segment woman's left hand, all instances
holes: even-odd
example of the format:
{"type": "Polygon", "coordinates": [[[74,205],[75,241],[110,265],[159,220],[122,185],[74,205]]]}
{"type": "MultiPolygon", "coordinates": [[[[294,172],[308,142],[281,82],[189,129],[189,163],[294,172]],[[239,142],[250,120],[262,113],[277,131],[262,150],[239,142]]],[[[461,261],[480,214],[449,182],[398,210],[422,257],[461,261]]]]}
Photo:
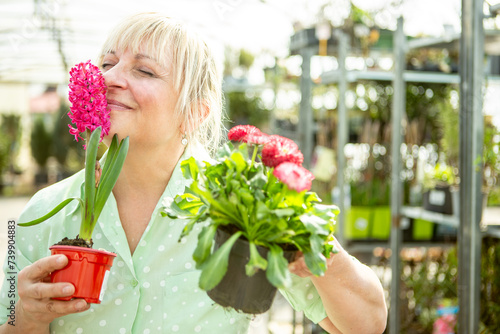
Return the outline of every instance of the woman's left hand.
{"type": "Polygon", "coordinates": [[[319,322],[320,326],[330,333],[382,333],[385,329],[387,318],[387,311],[383,289],[379,279],[371,269],[355,259],[346,252],[336,240],[333,240],[334,245],[338,252],[330,254],[326,261],[327,268],[323,276],[314,276],[306,265],[304,255],[299,252],[296,259],[288,266],[290,272],[302,278],[310,278],[320,296],[328,317],[319,322]]]}
{"type": "MultiPolygon", "coordinates": [[[[298,276],[303,278],[308,277],[313,275],[309,269],[308,268],[305,262],[305,258],[302,252],[299,251],[294,261],[289,264],[288,268],[290,272],[298,276]]],[[[332,265],[333,259],[336,254],[335,253],[331,253],[330,257],[326,259],[327,269],[332,265]]]]}

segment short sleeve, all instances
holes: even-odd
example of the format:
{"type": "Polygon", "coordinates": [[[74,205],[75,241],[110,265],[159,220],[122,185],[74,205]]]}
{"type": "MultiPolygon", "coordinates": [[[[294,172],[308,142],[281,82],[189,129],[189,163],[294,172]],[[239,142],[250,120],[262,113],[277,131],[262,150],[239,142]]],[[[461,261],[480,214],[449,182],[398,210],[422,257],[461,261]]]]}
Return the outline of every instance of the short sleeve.
{"type": "Polygon", "coordinates": [[[286,289],[280,289],[280,293],[285,297],[293,308],[297,311],[303,311],[306,317],[315,323],[318,323],[327,317],[326,310],[325,310],[320,297],[310,278],[302,278],[292,274],[292,284],[290,288],[286,289]]]}

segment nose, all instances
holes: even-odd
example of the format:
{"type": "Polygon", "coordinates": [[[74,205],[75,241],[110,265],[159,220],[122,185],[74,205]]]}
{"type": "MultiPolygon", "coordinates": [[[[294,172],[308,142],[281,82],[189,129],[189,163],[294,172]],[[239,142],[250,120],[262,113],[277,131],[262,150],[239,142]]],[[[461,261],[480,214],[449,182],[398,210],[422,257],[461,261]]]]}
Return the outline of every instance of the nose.
{"type": "Polygon", "coordinates": [[[105,80],[105,83],[108,88],[125,88],[129,85],[128,84],[124,71],[121,65],[117,64],[112,67],[108,69],[103,72],[103,76],[105,80]]]}

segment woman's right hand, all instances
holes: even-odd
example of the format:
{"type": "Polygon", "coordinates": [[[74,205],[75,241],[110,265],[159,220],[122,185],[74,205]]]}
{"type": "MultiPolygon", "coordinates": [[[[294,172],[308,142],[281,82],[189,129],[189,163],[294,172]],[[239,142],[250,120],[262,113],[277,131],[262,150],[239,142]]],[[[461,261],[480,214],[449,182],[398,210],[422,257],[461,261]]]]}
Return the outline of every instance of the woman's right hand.
{"type": "Polygon", "coordinates": [[[74,292],[74,286],[70,283],[50,283],[50,273],[56,270],[64,268],[68,262],[67,257],[63,255],[53,255],[39,260],[21,270],[18,275],[18,289],[19,299],[16,306],[16,327],[21,326],[24,333],[47,333],[50,324],[54,319],[68,314],[81,312],[90,308],[84,299],[75,299],[68,301],[62,301],[50,299],[56,297],[64,297],[71,296],[74,292]]]}

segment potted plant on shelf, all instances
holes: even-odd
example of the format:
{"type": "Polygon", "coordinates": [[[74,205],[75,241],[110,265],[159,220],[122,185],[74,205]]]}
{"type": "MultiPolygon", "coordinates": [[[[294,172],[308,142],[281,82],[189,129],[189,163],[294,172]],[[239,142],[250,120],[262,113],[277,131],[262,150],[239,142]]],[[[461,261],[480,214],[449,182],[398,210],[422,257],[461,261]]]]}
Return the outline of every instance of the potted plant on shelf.
{"type": "Polygon", "coordinates": [[[452,167],[442,163],[438,163],[433,167],[429,167],[424,175],[423,186],[424,191],[423,196],[423,205],[424,209],[431,211],[450,215],[453,214],[453,207],[452,190],[456,192],[458,189],[453,189],[457,184],[455,173],[452,167]]]}
{"type": "MultiPolygon", "coordinates": [[[[482,204],[483,212],[486,207],[489,193],[496,184],[500,170],[500,164],[498,158],[500,143],[498,128],[493,124],[492,117],[485,115],[483,119],[484,121],[483,149],[482,156],[475,159],[475,165],[482,168],[482,204]]],[[[457,125],[459,122],[459,114],[457,110],[450,108],[442,108],[437,115],[443,130],[442,137],[440,141],[446,160],[446,164],[453,167],[454,174],[458,176],[459,154],[459,129],[457,125]]],[[[452,187],[452,192],[458,199],[458,187],[452,187]]],[[[456,178],[448,182],[453,186],[457,186],[456,178]]]]}
{"type": "Polygon", "coordinates": [[[201,270],[199,285],[216,303],[247,313],[255,314],[267,311],[270,307],[276,292],[276,288],[287,288],[291,282],[288,263],[294,259],[297,252],[302,252],[308,267],[315,276],[323,275],[326,269],[326,260],[335,249],[332,244],[335,220],[338,210],[337,206],[320,204],[320,200],[314,192],[309,192],[313,175],[301,165],[303,157],[295,142],[280,136],[268,136],[253,126],[243,125],[232,128],[228,135],[229,139],[241,143],[235,148],[232,143],[225,144],[218,152],[216,161],[201,164],[193,158],[183,161],[181,165],[184,176],[193,181],[183,194],[165,201],[164,214],[175,219],[188,219],[180,238],[190,233],[196,223],[202,226],[193,256],[197,268],[201,270]]]}
{"type": "Polygon", "coordinates": [[[80,205],[81,219],[80,232],[74,240],[66,238],[49,248],[52,254],[65,254],[68,258],[68,265],[64,268],[51,273],[51,282],[71,282],[75,287],[75,292],[72,296],[58,299],[67,300],[74,298],[83,298],[89,303],[99,303],[102,298],[101,289],[106,276],[110,269],[116,254],[102,250],[93,250],[92,234],[101,212],[117,180],[125,159],[129,146],[128,137],[119,142],[115,133],[109,148],[102,169],[100,163],[97,159],[97,153],[100,140],[108,133],[110,125],[106,96],[106,88],[102,74],[96,66],[88,62],[75,65],[70,71],[69,98],[72,105],[68,114],[76,128],[70,127],[69,131],[78,142],[82,132],[86,132],[85,179],[81,197],[74,197],[66,199],[45,215],[29,222],[18,224],[22,226],[32,226],[40,223],[52,217],[75,199],[80,205]]]}

